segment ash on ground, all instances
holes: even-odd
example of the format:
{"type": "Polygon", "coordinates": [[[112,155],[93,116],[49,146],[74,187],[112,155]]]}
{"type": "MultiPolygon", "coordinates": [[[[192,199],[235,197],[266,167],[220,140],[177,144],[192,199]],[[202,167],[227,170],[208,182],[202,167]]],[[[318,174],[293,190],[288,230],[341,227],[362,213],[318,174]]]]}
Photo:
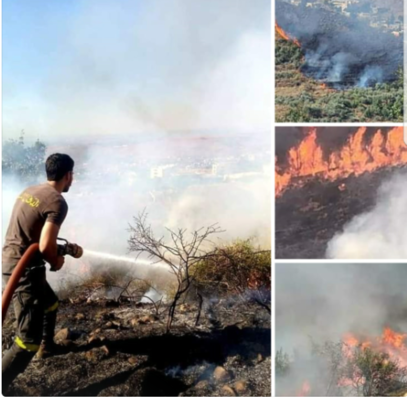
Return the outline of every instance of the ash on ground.
{"type": "MultiPolygon", "coordinates": [[[[92,299],[80,295],[61,302],[58,318],[56,341],[63,346],[63,353],[43,360],[35,358],[24,373],[15,380],[11,389],[11,396],[178,396],[187,397],[210,396],[271,396],[271,344],[270,313],[257,305],[224,299],[205,303],[199,324],[195,327],[198,305],[188,303],[180,304],[171,333],[165,333],[166,313],[158,315],[152,303],[133,303],[128,300],[118,301],[104,298],[92,299]]],[[[15,320],[11,308],[3,329],[3,351],[12,344],[15,320]]]]}

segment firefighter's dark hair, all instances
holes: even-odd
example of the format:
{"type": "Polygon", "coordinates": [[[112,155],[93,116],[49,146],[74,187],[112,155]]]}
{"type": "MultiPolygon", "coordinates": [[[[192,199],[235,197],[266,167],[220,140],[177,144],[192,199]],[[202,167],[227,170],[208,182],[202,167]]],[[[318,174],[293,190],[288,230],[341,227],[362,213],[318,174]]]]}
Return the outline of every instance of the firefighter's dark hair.
{"type": "Polygon", "coordinates": [[[73,171],[74,165],[74,161],[70,156],[65,154],[56,153],[49,156],[46,161],[45,167],[48,181],[58,181],[62,179],[67,173],[73,171]]]}

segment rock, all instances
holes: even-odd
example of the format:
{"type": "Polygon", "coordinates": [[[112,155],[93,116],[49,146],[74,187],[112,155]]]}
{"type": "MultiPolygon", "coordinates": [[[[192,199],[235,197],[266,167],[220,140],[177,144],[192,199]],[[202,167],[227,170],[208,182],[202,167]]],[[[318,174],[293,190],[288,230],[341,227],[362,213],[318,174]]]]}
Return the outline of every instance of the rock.
{"type": "Polygon", "coordinates": [[[112,321],[108,321],[104,326],[107,328],[111,328],[113,326],[113,322],[112,321]]]}
{"type": "Polygon", "coordinates": [[[54,341],[57,343],[59,343],[65,340],[66,340],[70,339],[71,335],[71,330],[70,332],[69,328],[65,328],[59,331],[58,331],[54,337],[54,341]]]}
{"type": "Polygon", "coordinates": [[[226,385],[221,388],[221,393],[223,396],[232,397],[236,397],[236,393],[235,392],[230,386],[226,385]]]}
{"type": "Polygon", "coordinates": [[[152,315],[146,315],[139,318],[138,319],[138,324],[148,324],[153,322],[156,321],[156,317],[152,315]]]}
{"type": "Polygon", "coordinates": [[[230,375],[223,367],[219,366],[217,367],[216,367],[213,373],[213,378],[218,382],[225,382],[231,378],[230,375]]]}
{"type": "Polygon", "coordinates": [[[201,380],[203,381],[199,381],[195,386],[195,389],[200,390],[205,389],[209,386],[209,382],[206,380],[201,380]]]}
{"type": "Polygon", "coordinates": [[[241,395],[246,393],[248,389],[248,382],[245,380],[239,380],[234,383],[233,387],[237,394],[241,395]]]}
{"type": "Polygon", "coordinates": [[[75,317],[76,320],[81,321],[79,320],[83,320],[85,319],[85,315],[82,313],[78,313],[75,317]]]}
{"type": "Polygon", "coordinates": [[[86,352],[85,357],[89,363],[90,362],[95,363],[100,361],[108,356],[110,352],[106,345],[101,347],[97,348],[96,348],[86,352]]]}
{"type": "Polygon", "coordinates": [[[87,351],[85,354],[85,358],[86,358],[88,362],[92,362],[97,361],[96,357],[96,353],[92,350],[91,351],[87,351]]]}
{"type": "Polygon", "coordinates": [[[128,360],[128,361],[131,365],[135,365],[138,364],[138,359],[135,357],[130,357],[128,360]]]}
{"type": "Polygon", "coordinates": [[[264,358],[262,354],[260,352],[257,356],[257,362],[260,363],[265,360],[264,359],[264,358]]]}

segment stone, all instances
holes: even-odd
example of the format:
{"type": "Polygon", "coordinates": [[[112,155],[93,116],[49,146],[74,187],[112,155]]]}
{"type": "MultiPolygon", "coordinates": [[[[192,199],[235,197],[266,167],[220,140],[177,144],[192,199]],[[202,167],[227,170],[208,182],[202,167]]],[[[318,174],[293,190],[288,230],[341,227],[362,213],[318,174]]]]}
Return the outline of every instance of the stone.
{"type": "Polygon", "coordinates": [[[224,382],[230,379],[231,378],[230,375],[223,367],[219,366],[217,367],[216,367],[213,373],[213,378],[218,382],[224,382]]]}
{"type": "Polygon", "coordinates": [[[57,343],[70,339],[71,335],[71,330],[70,332],[69,328],[64,328],[57,332],[55,336],[54,337],[54,341],[57,343]]]}
{"type": "Polygon", "coordinates": [[[138,319],[138,323],[141,324],[147,324],[151,323],[155,321],[155,318],[153,316],[149,315],[144,315],[146,316],[143,316],[138,319]]]}
{"type": "Polygon", "coordinates": [[[248,382],[244,380],[239,380],[234,383],[233,387],[237,394],[241,395],[242,394],[246,393],[248,389],[248,382]]]}
{"type": "Polygon", "coordinates": [[[236,395],[235,391],[230,387],[231,386],[226,385],[221,388],[221,394],[224,396],[231,397],[235,397],[236,395]]]}
{"type": "Polygon", "coordinates": [[[128,361],[131,365],[135,365],[138,364],[138,359],[135,357],[130,357],[128,360],[128,361]]]}
{"type": "Polygon", "coordinates": [[[82,313],[78,313],[75,317],[76,320],[81,321],[79,320],[83,320],[85,319],[85,315],[82,313]]]}
{"type": "Polygon", "coordinates": [[[195,386],[195,389],[200,390],[204,389],[208,387],[209,383],[207,380],[201,380],[203,381],[199,381],[195,386]]]}
{"type": "Polygon", "coordinates": [[[109,350],[106,345],[101,347],[97,348],[96,348],[86,352],[85,354],[85,358],[90,362],[94,363],[98,362],[109,355],[109,350]]]}

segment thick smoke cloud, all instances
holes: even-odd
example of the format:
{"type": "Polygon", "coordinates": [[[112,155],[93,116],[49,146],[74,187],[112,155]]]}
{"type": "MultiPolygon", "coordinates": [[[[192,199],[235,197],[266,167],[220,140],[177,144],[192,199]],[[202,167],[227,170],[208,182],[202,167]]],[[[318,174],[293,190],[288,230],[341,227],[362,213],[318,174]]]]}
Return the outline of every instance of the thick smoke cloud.
{"type": "MultiPolygon", "coordinates": [[[[150,178],[150,169],[156,165],[193,164],[197,154],[199,162],[214,156],[221,161],[248,152],[260,142],[264,149],[269,149],[269,123],[271,115],[270,1],[227,0],[111,1],[78,1],[74,13],[64,20],[64,30],[55,32],[64,51],[49,71],[33,104],[21,93],[13,93],[4,116],[5,135],[14,136],[23,119],[28,138],[37,135],[48,145],[48,152],[62,152],[70,154],[77,161],[76,181],[66,196],[70,211],[59,235],[92,250],[112,253],[122,256],[127,254],[128,226],[134,216],[145,209],[149,214],[149,219],[158,236],[165,232],[164,227],[194,229],[218,222],[226,231],[220,240],[255,237],[255,242],[270,248],[270,175],[263,174],[261,165],[253,178],[235,181],[191,183],[186,179],[155,181],[150,178]],[[203,146],[198,142],[193,154],[182,153],[186,141],[199,136],[207,138],[203,146]],[[24,112],[21,116],[13,106],[15,100],[24,112]],[[228,144],[220,146],[216,141],[220,136],[228,144]],[[243,144],[239,149],[234,146],[238,139],[243,144]],[[120,152],[127,147],[132,150],[120,152]]],[[[3,238],[15,197],[23,188],[21,182],[9,182],[3,187],[3,238]]],[[[76,274],[81,264],[67,258],[66,271],[76,274]]]]}
{"type": "Polygon", "coordinates": [[[327,253],[327,258],[370,259],[407,259],[407,227],[405,221],[407,221],[407,189],[405,183],[407,177],[406,173],[399,173],[389,182],[387,182],[379,188],[377,202],[373,209],[356,217],[348,224],[344,228],[343,232],[337,234],[328,244],[327,253]]]}
{"type": "Polygon", "coordinates": [[[379,29],[370,27],[367,22],[337,14],[322,8],[295,6],[282,0],[277,0],[276,5],[276,19],[280,26],[291,35],[299,40],[305,53],[305,59],[304,72],[316,78],[330,83],[338,88],[352,86],[366,87],[374,83],[386,82],[395,80],[397,69],[403,65],[403,42],[401,37],[396,37],[390,33],[384,33],[379,29]]]}

